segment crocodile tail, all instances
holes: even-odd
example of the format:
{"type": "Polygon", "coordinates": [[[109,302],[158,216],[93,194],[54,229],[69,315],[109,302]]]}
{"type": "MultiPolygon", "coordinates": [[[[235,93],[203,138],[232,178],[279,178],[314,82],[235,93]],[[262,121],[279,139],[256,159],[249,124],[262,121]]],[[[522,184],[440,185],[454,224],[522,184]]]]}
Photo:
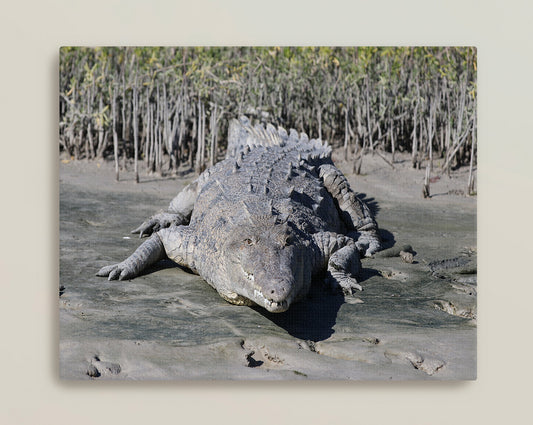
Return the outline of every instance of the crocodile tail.
{"type": "Polygon", "coordinates": [[[267,124],[266,127],[260,124],[253,126],[249,119],[245,116],[241,116],[238,120],[234,119],[230,122],[228,136],[228,147],[226,157],[237,157],[240,152],[244,152],[259,146],[284,146],[290,144],[301,144],[304,151],[314,151],[313,153],[320,157],[330,157],[331,153],[331,149],[327,142],[323,143],[320,139],[309,139],[306,133],[298,133],[295,129],[290,129],[288,133],[283,127],[275,128],[272,124],[267,124]]]}

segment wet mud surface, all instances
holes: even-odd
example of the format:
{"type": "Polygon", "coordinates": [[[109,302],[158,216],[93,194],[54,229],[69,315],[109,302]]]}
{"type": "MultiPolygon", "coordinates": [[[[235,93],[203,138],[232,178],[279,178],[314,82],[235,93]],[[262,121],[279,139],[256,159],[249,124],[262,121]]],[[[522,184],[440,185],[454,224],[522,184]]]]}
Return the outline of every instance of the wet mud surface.
{"type": "Polygon", "coordinates": [[[456,196],[440,196],[424,201],[419,194],[391,192],[402,186],[382,173],[360,177],[348,176],[350,183],[375,210],[386,248],[409,244],[415,254],[410,264],[398,256],[363,259],[360,280],[364,291],[345,297],[324,291],[318,278],[307,300],[293,305],[285,314],[271,314],[262,309],[230,305],[200,278],[168,261],[162,262],[132,281],[110,282],[94,275],[100,267],[123,260],[139,246],[141,240],[129,232],[154,213],[166,208],[172,197],[193,178],[147,179],[139,185],[134,184],[130,173],[123,174],[123,181],[115,183],[109,165],[70,163],[60,166],[60,281],[58,287],[60,334],[60,376],[69,379],[175,380],[180,379],[263,379],[437,380],[476,379],[476,199],[456,196]]]}

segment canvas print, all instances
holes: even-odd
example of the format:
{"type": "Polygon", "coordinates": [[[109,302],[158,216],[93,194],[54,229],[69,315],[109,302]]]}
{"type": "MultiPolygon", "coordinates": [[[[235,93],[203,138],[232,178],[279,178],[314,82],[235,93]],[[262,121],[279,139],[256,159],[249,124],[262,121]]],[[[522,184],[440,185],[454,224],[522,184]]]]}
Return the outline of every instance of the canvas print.
{"type": "Polygon", "coordinates": [[[475,47],[62,47],[59,56],[59,164],[60,196],[59,369],[61,378],[79,380],[471,380],[476,378],[477,247],[476,243],[477,175],[477,53],[475,47]]]}

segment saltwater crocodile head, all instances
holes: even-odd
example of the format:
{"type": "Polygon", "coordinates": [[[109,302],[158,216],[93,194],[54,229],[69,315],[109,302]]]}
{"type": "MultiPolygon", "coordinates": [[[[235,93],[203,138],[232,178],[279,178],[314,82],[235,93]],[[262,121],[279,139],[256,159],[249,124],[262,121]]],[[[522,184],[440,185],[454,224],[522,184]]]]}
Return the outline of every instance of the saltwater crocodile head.
{"type": "Polygon", "coordinates": [[[287,310],[291,303],[305,294],[310,284],[311,272],[308,266],[309,262],[305,261],[307,252],[304,245],[299,242],[294,230],[285,223],[277,223],[274,218],[260,217],[253,217],[246,223],[239,226],[229,236],[225,245],[225,265],[228,289],[232,293],[236,294],[235,299],[239,299],[241,304],[245,304],[249,300],[271,312],[282,312],[287,310]]]}

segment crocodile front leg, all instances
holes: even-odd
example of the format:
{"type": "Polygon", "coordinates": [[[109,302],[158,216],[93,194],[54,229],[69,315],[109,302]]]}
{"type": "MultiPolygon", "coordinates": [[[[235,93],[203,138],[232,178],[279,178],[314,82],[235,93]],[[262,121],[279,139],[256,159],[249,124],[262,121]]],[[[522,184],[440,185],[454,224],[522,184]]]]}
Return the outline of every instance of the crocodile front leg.
{"type": "Polygon", "coordinates": [[[339,213],[343,221],[351,232],[348,234],[356,240],[357,247],[361,254],[368,257],[381,249],[381,242],[378,229],[378,226],[367,205],[359,199],[351,189],[345,177],[340,170],[331,164],[323,164],[319,170],[319,175],[323,182],[324,186],[336,201],[339,213]]]}
{"type": "Polygon", "coordinates": [[[186,224],[189,218],[180,213],[164,212],[159,212],[143,222],[141,225],[131,232],[133,234],[139,233],[139,237],[147,236],[160,230],[176,225],[186,224]]]}
{"type": "Polygon", "coordinates": [[[157,234],[155,234],[142,244],[137,249],[132,255],[122,262],[117,264],[106,266],[100,269],[96,275],[102,277],[108,277],[108,280],[122,280],[131,279],[139,275],[146,268],[160,260],[166,258],[164,246],[161,240],[157,234]]]}
{"type": "Polygon", "coordinates": [[[313,235],[313,239],[318,249],[319,257],[317,263],[317,271],[324,268],[327,263],[327,280],[334,290],[341,290],[345,294],[351,294],[356,290],[362,290],[361,285],[357,282],[356,277],[360,270],[361,266],[359,251],[354,240],[349,237],[339,234],[331,232],[321,232],[313,235]]]}
{"type": "Polygon", "coordinates": [[[198,241],[196,234],[192,228],[188,226],[173,227],[161,230],[157,234],[162,242],[165,251],[168,258],[180,265],[189,269],[194,273],[198,274],[194,259],[198,241]]]}
{"type": "Polygon", "coordinates": [[[148,219],[144,221],[141,225],[131,232],[133,234],[138,233],[140,237],[147,236],[160,230],[174,226],[188,224],[193,210],[197,195],[198,187],[198,181],[195,180],[184,188],[171,202],[168,209],[168,212],[160,212],[152,216],[148,219]]]}

